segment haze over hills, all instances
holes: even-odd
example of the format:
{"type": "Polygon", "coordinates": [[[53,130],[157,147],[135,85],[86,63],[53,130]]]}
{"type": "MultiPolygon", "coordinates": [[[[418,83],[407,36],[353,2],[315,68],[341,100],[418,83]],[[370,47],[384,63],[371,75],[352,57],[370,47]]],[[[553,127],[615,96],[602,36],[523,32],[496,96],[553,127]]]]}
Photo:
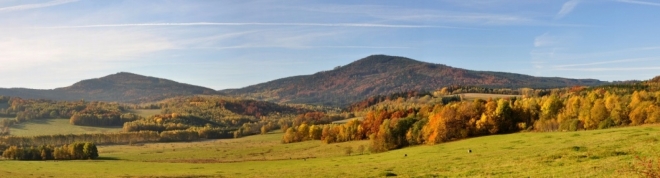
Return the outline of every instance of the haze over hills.
{"type": "Polygon", "coordinates": [[[99,78],[83,80],[67,87],[59,88],[48,90],[41,90],[21,88],[0,88],[0,95],[13,96],[24,98],[63,100],[78,100],[82,99],[87,100],[112,101],[123,102],[145,102],[156,101],[171,97],[199,94],[219,94],[215,90],[208,88],[181,83],[166,79],[151,77],[125,72],[118,73],[99,78]]]}
{"type": "Polygon", "coordinates": [[[608,83],[592,79],[572,79],[552,77],[537,77],[526,75],[502,72],[476,71],[456,68],[440,64],[435,64],[418,61],[409,58],[383,55],[372,55],[354,62],[345,66],[338,67],[332,70],[319,72],[312,75],[295,76],[271,81],[238,89],[230,89],[220,91],[229,94],[248,97],[264,100],[279,102],[319,104],[338,106],[343,106],[370,96],[410,91],[432,91],[447,86],[455,85],[488,87],[493,88],[520,88],[524,87],[535,88],[547,88],[564,87],[577,85],[592,86],[608,83]]]}

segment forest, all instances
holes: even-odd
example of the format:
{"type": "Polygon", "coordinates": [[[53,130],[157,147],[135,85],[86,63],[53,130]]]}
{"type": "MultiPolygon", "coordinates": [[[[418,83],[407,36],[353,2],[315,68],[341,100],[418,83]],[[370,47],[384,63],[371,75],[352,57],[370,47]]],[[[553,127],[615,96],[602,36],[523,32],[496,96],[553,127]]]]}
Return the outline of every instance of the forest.
{"type": "MultiPolygon", "coordinates": [[[[303,123],[287,128],[282,139],[283,144],[308,140],[321,140],[326,143],[343,142],[348,141],[370,139],[372,152],[380,152],[420,144],[436,144],[466,138],[524,131],[547,132],[589,130],[660,123],[660,92],[658,83],[649,82],[641,84],[618,84],[596,87],[576,87],[548,90],[523,89],[519,92],[526,93],[520,97],[489,99],[479,99],[472,101],[454,101],[447,103],[439,99],[427,99],[421,102],[413,95],[395,95],[374,100],[370,98],[363,104],[353,105],[353,109],[362,107],[364,114],[363,120],[353,120],[343,124],[321,124],[303,123]]],[[[437,92],[435,98],[456,94],[444,87],[437,92]]]]}

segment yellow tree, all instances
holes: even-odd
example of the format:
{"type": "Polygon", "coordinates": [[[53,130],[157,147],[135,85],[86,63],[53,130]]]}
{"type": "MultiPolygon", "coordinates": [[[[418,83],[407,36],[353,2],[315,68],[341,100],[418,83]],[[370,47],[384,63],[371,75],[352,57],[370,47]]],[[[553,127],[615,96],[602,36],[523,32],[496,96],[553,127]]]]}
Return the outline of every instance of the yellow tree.
{"type": "Polygon", "coordinates": [[[600,123],[609,117],[609,114],[602,99],[596,99],[593,106],[590,111],[590,116],[584,123],[584,127],[587,129],[594,129],[598,128],[599,123],[600,123]]]}
{"type": "Polygon", "coordinates": [[[557,115],[562,107],[562,103],[558,96],[554,94],[544,99],[541,109],[541,119],[544,120],[548,120],[555,119],[557,115]]]}
{"type": "Polygon", "coordinates": [[[645,123],[645,121],[647,118],[648,117],[647,108],[652,105],[650,102],[641,102],[636,104],[635,104],[633,108],[631,108],[631,110],[629,114],[629,118],[631,122],[631,125],[640,125],[645,123]]]}
{"type": "Polygon", "coordinates": [[[300,141],[304,140],[308,140],[310,135],[310,129],[308,125],[304,123],[300,125],[297,130],[297,134],[296,134],[300,141]]]}
{"type": "Polygon", "coordinates": [[[649,124],[660,123],[660,109],[658,106],[654,105],[650,105],[647,109],[647,117],[648,117],[645,121],[646,124],[649,124]]]}

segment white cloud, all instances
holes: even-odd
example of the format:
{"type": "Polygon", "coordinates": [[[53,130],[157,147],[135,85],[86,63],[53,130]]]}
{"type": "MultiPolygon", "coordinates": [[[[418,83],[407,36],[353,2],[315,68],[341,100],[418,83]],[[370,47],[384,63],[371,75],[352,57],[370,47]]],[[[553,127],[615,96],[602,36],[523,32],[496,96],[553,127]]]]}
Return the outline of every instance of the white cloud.
{"type": "Polygon", "coordinates": [[[654,6],[660,6],[660,3],[654,2],[641,1],[635,0],[615,0],[618,2],[628,3],[635,4],[645,5],[654,6]]]}
{"type": "Polygon", "coordinates": [[[555,19],[560,19],[572,12],[577,5],[578,5],[579,1],[580,0],[570,0],[566,2],[565,2],[559,12],[556,14],[555,19]]]}
{"type": "Polygon", "coordinates": [[[53,0],[55,1],[51,1],[43,3],[27,4],[12,6],[6,7],[2,7],[0,8],[0,12],[5,12],[18,11],[34,9],[43,8],[47,7],[60,5],[70,3],[80,1],[78,0],[53,0]]]}
{"type": "Polygon", "coordinates": [[[61,67],[83,67],[78,65],[78,61],[118,61],[132,59],[156,51],[176,48],[175,44],[165,38],[158,36],[147,31],[113,30],[40,30],[6,30],[0,30],[0,33],[12,35],[0,36],[0,60],[3,65],[0,65],[0,70],[17,71],[35,67],[41,65],[48,66],[48,64],[67,63],[61,67]]]}

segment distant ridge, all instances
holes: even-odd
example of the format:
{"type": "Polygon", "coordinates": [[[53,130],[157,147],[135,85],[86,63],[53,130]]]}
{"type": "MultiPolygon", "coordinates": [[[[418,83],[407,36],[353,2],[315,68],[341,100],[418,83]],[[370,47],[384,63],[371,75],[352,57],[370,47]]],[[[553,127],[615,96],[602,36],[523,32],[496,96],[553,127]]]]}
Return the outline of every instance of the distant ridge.
{"type": "Polygon", "coordinates": [[[358,60],[345,66],[339,67],[333,70],[320,72],[310,75],[288,77],[238,89],[221,90],[225,93],[270,101],[345,106],[351,103],[365,98],[369,96],[380,95],[410,91],[429,91],[452,85],[475,86],[497,88],[520,88],[524,87],[537,88],[547,88],[564,87],[578,85],[591,86],[604,84],[608,82],[591,79],[572,79],[553,77],[537,77],[519,74],[501,72],[475,71],[451,67],[446,65],[423,62],[403,57],[380,55],[373,55],[358,60]]]}
{"type": "Polygon", "coordinates": [[[110,101],[121,102],[133,102],[131,103],[156,101],[175,96],[182,96],[200,94],[218,94],[218,92],[212,89],[188,84],[180,83],[170,80],[146,76],[125,72],[120,72],[114,74],[99,78],[83,80],[72,85],[71,86],[49,90],[42,90],[19,88],[14,88],[8,89],[0,88],[0,95],[15,96],[25,98],[51,99],[56,100],[78,100],[82,99],[87,100],[110,101]]]}

